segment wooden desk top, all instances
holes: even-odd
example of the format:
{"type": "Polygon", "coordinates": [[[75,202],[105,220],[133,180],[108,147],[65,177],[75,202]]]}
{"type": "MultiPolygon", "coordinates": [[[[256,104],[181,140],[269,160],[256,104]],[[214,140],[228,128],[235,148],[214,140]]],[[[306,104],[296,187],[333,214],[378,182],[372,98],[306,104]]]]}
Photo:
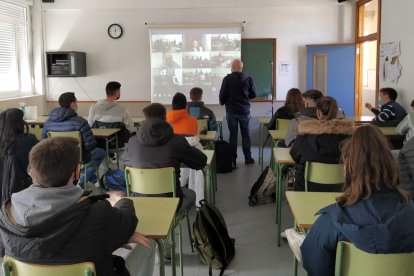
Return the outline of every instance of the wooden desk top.
{"type": "Polygon", "coordinates": [[[44,124],[47,120],[50,117],[46,115],[41,115],[43,116],[37,116],[39,117],[35,120],[24,120],[26,121],[28,125],[44,125],[44,124]]]}
{"type": "Polygon", "coordinates": [[[334,199],[342,193],[320,192],[298,192],[286,191],[286,197],[291,210],[295,220],[298,227],[304,229],[309,229],[317,219],[315,215],[320,209],[336,202],[334,199]]]}
{"type": "Polygon", "coordinates": [[[117,132],[121,130],[118,128],[92,128],[93,135],[97,137],[102,137],[106,138],[111,136],[117,133],[117,132]]]}
{"type": "Polygon", "coordinates": [[[287,133],[287,130],[269,130],[269,134],[271,135],[273,141],[274,140],[283,140],[285,137],[287,133]]]}
{"type": "Polygon", "coordinates": [[[354,116],[353,118],[356,124],[366,124],[372,122],[372,120],[376,117],[374,116],[354,116]]]}
{"type": "Polygon", "coordinates": [[[144,120],[145,122],[145,117],[132,117],[132,120],[134,124],[141,124],[144,120]]]}
{"type": "Polygon", "coordinates": [[[277,148],[273,148],[273,150],[275,161],[276,163],[293,164],[294,164],[294,162],[290,154],[290,148],[281,148],[275,147],[277,148]]]}
{"type": "Polygon", "coordinates": [[[136,231],[150,238],[158,238],[165,239],[168,235],[174,217],[179,203],[179,198],[157,197],[127,197],[132,200],[134,204],[136,214],[138,218],[138,223],[136,231]]]}
{"type": "Polygon", "coordinates": [[[206,165],[209,166],[211,165],[212,160],[214,156],[214,150],[204,150],[202,151],[207,157],[207,161],[206,165]]]}
{"type": "Polygon", "coordinates": [[[271,119],[272,118],[266,117],[262,117],[258,118],[259,123],[265,125],[269,123],[271,119]]]}
{"type": "Polygon", "coordinates": [[[402,136],[402,134],[401,134],[397,132],[396,133],[395,127],[379,127],[379,128],[384,135],[389,136],[402,136]]]}
{"type": "Polygon", "coordinates": [[[198,137],[199,137],[201,141],[215,141],[215,136],[216,138],[217,131],[207,131],[209,132],[205,135],[203,135],[199,134],[198,137]]]}

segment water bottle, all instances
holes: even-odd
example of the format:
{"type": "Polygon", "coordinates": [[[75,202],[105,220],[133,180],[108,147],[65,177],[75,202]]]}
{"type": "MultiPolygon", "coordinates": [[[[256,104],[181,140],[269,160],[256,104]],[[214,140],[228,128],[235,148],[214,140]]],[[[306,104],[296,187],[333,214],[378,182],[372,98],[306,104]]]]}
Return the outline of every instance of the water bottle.
{"type": "Polygon", "coordinates": [[[24,102],[20,102],[19,104],[19,108],[24,114],[23,119],[26,119],[26,103],[24,102]]]}

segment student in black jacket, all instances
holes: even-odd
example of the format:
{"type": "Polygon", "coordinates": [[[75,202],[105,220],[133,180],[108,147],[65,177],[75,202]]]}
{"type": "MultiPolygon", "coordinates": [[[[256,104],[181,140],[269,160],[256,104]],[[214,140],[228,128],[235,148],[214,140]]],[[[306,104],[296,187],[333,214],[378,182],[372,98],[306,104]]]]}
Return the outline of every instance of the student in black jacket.
{"type": "MultiPolygon", "coordinates": [[[[335,164],[340,162],[340,146],[341,142],[352,134],[353,130],[353,121],[345,119],[337,119],[338,109],[336,100],[331,97],[325,97],[319,98],[316,109],[318,120],[306,120],[299,123],[299,134],[295,140],[291,148],[290,153],[297,166],[296,167],[295,183],[294,190],[301,191],[305,190],[304,179],[305,166],[306,161],[335,164]]],[[[331,185],[313,183],[309,183],[308,188],[311,191],[322,191],[337,190],[341,187],[330,187],[331,185]]]]}
{"type": "Polygon", "coordinates": [[[304,108],[304,101],[301,93],[299,89],[295,88],[291,88],[288,92],[286,96],[285,104],[276,111],[269,123],[267,127],[270,131],[276,129],[276,123],[277,119],[291,119],[295,118],[295,116],[300,110],[304,108]]]}
{"type": "Polygon", "coordinates": [[[166,109],[162,104],[154,103],[142,109],[146,118],[139,129],[136,136],[131,137],[127,146],[124,156],[124,162],[126,166],[141,168],[151,168],[174,167],[176,175],[176,195],[181,198],[181,208],[187,208],[195,199],[195,192],[181,186],[179,180],[180,176],[180,164],[182,163],[192,169],[198,170],[203,169],[207,161],[206,155],[196,148],[191,146],[183,135],[175,135],[171,126],[166,120],[166,109]]]}

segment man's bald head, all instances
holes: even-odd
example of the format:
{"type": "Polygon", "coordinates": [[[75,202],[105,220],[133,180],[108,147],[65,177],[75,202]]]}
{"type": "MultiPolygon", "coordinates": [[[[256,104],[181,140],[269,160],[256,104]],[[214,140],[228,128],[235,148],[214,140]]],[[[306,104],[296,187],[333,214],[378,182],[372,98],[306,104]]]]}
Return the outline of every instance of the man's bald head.
{"type": "Polygon", "coordinates": [[[241,72],[243,69],[243,62],[241,60],[237,59],[235,60],[233,60],[231,67],[231,71],[234,72],[241,72]]]}

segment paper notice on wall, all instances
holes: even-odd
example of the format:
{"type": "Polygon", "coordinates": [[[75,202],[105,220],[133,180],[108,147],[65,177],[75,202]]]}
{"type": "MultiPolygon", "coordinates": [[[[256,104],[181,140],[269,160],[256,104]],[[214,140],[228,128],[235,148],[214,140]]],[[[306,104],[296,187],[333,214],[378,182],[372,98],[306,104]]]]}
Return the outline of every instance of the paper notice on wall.
{"type": "Polygon", "coordinates": [[[400,77],[401,73],[402,66],[399,62],[399,57],[401,53],[400,46],[400,42],[391,42],[389,43],[384,43],[380,45],[380,54],[379,75],[381,80],[393,82],[397,82],[399,77],[400,77]]]}

